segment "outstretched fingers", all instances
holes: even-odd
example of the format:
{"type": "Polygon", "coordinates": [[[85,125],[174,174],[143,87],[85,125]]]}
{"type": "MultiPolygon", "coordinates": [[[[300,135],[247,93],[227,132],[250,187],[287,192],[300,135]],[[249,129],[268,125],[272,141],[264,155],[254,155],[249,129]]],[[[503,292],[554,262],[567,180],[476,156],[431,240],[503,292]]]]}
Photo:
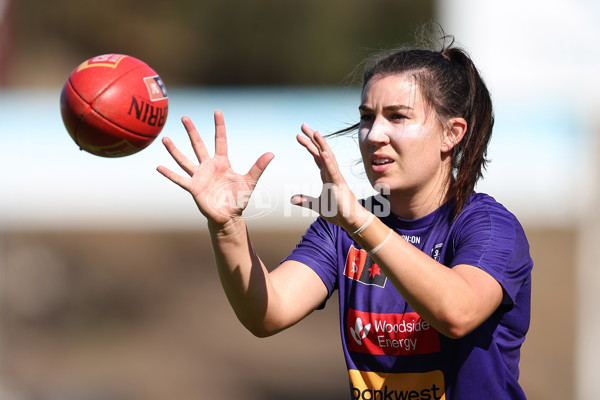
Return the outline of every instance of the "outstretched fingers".
{"type": "Polygon", "coordinates": [[[307,149],[310,154],[312,155],[314,160],[316,164],[319,169],[322,169],[323,165],[319,151],[314,145],[310,139],[305,136],[298,134],[296,138],[297,138],[298,143],[300,143],[303,147],[307,149]]]}
{"type": "Polygon", "coordinates": [[[304,135],[297,134],[297,138],[298,142],[302,145],[308,150],[310,154],[317,158],[320,157],[319,150],[314,142],[313,136],[314,138],[315,131],[310,128],[305,124],[301,125],[301,129],[304,135]]]}
{"type": "MultiPolygon", "coordinates": [[[[205,162],[211,158],[205,145],[192,120],[185,115],[181,120],[190,140],[193,150],[199,162],[201,163],[205,162]]],[[[192,176],[197,165],[183,154],[173,143],[168,137],[164,137],[162,141],[164,145],[173,158],[182,169],[189,175],[192,176]]],[[[218,109],[215,113],[215,155],[227,155],[227,143],[224,119],[222,114],[218,109]]]]}
{"type": "Polygon", "coordinates": [[[187,174],[191,176],[195,168],[195,164],[180,151],[174,144],[169,137],[165,137],[161,140],[163,144],[169,153],[176,162],[187,174]]]}
{"type": "Polygon", "coordinates": [[[305,124],[303,124],[301,129],[308,139],[310,139],[310,144],[305,137],[299,136],[298,141],[313,155],[318,166],[321,170],[323,176],[326,176],[331,183],[342,183],[343,179],[333,152],[325,139],[318,131],[314,131],[305,124]]]}
{"type": "Polygon", "coordinates": [[[187,132],[193,149],[196,156],[201,163],[206,160],[210,158],[210,156],[203,141],[202,140],[195,126],[189,117],[185,116],[181,120],[183,125],[187,132]]]}
{"type": "Polygon", "coordinates": [[[215,132],[215,156],[227,156],[227,145],[226,130],[223,113],[218,109],[214,114],[215,132]]]}
{"type": "Polygon", "coordinates": [[[190,186],[191,178],[186,178],[161,165],[157,167],[157,171],[177,185],[184,189],[188,191],[190,186]]]}

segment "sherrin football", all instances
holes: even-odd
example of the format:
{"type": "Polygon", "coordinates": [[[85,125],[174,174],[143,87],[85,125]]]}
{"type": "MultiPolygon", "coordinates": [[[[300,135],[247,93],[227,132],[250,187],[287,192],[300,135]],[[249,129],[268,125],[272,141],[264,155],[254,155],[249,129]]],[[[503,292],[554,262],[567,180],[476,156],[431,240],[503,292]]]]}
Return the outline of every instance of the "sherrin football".
{"type": "Polygon", "coordinates": [[[131,56],[119,54],[105,54],[88,59],[73,70],[63,87],[60,99],[61,114],[66,129],[79,148],[97,156],[110,158],[127,156],[136,153],[150,145],[160,133],[165,124],[168,112],[168,98],[166,88],[162,80],[156,72],[144,62],[131,56]]]}

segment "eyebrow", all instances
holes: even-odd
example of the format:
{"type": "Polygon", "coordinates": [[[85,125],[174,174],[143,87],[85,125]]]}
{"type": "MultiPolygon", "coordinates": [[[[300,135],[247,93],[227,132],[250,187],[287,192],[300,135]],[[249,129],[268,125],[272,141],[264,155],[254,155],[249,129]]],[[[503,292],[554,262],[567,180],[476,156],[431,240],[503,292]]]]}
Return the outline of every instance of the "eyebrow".
{"type": "MultiPolygon", "coordinates": [[[[412,111],[413,109],[412,107],[405,105],[391,105],[383,108],[384,111],[396,111],[403,110],[412,111]]],[[[359,111],[369,112],[373,111],[371,108],[363,104],[358,107],[359,111]]]]}

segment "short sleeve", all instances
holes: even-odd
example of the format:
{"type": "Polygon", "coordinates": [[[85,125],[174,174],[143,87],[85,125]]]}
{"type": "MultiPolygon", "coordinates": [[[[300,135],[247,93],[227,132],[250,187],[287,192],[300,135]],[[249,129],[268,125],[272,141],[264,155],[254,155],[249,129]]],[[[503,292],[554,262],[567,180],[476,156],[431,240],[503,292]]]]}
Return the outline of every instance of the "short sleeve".
{"type": "Polygon", "coordinates": [[[299,242],[289,256],[283,260],[294,260],[302,263],[313,269],[322,280],[327,288],[329,297],[334,292],[337,287],[337,275],[338,271],[337,252],[337,241],[338,231],[337,227],[318,217],[311,225],[304,234],[299,242]]]}
{"type": "Polygon", "coordinates": [[[501,205],[488,203],[467,211],[457,221],[459,227],[453,240],[454,256],[451,262],[451,267],[461,264],[473,265],[487,272],[500,283],[509,299],[505,298],[504,302],[514,303],[520,289],[530,275],[533,264],[529,254],[529,245],[522,227],[516,218],[501,205]]]}

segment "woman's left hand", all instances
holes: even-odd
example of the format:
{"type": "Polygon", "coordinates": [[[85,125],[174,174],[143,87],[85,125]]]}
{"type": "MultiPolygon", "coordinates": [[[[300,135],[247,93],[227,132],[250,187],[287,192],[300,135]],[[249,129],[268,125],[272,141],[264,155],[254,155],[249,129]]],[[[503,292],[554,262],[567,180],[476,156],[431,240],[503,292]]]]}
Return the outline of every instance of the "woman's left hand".
{"type": "Polygon", "coordinates": [[[301,194],[294,195],[290,200],[292,204],[311,209],[321,215],[324,219],[345,229],[350,232],[354,231],[356,226],[360,226],[360,221],[364,220],[368,212],[359,203],[342,175],[334,155],[327,142],[320,133],[303,124],[301,128],[304,135],[298,134],[297,140],[313,157],[319,169],[323,185],[321,193],[317,198],[301,194]]]}

